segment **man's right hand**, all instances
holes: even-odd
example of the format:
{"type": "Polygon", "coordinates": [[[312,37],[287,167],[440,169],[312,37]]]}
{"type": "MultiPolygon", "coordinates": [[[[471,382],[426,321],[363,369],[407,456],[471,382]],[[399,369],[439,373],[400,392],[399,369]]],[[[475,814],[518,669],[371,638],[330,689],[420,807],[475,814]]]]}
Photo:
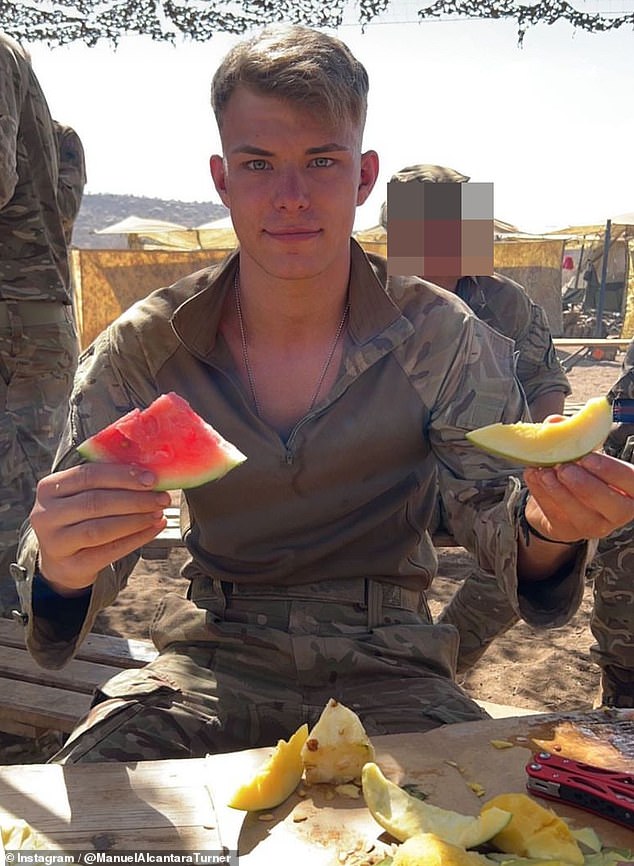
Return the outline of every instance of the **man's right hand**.
{"type": "Polygon", "coordinates": [[[150,472],[135,467],[95,463],[79,465],[48,476],[38,483],[35,504],[31,513],[31,524],[40,544],[40,572],[56,592],[70,597],[93,584],[99,571],[111,563],[141,547],[155,537],[167,525],[162,510],[170,504],[170,493],[151,490],[156,480],[150,472]]]}

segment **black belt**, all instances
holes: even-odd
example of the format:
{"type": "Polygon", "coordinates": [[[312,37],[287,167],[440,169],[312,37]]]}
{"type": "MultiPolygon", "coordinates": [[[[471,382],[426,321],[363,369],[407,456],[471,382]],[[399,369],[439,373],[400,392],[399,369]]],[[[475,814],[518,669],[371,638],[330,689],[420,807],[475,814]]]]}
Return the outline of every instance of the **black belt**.
{"type": "Polygon", "coordinates": [[[12,323],[12,317],[18,317],[24,326],[52,324],[67,322],[71,319],[71,307],[60,302],[48,301],[20,301],[12,299],[0,299],[0,328],[10,327],[12,323]]]}

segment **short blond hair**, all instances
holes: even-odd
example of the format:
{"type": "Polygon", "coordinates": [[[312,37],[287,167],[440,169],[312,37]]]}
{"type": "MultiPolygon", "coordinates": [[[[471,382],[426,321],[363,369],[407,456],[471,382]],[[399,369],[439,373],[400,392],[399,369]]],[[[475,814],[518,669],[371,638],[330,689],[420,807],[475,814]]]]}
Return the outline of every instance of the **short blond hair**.
{"type": "Polygon", "coordinates": [[[258,93],[286,100],[308,110],[316,110],[329,121],[334,122],[349,120],[363,128],[366,116],[369,81],[366,69],[354,56],[347,46],[336,38],[302,25],[281,25],[264,28],[260,34],[239,43],[230,50],[215,73],[211,89],[211,103],[219,129],[222,129],[224,111],[237,86],[244,86],[258,93]]]}

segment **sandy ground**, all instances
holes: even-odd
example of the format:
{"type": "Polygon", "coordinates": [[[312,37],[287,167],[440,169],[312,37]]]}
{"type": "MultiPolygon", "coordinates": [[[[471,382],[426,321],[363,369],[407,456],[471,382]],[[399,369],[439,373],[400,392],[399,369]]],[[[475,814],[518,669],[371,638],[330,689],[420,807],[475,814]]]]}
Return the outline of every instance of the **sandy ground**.
{"type": "MultiPolygon", "coordinates": [[[[598,690],[599,674],[588,653],[593,640],[588,625],[592,602],[592,585],[587,585],[582,607],[566,626],[556,630],[536,631],[521,623],[497,640],[480,661],[462,680],[463,687],[475,698],[544,711],[561,711],[590,708],[598,690]]],[[[125,637],[147,637],[147,628],[157,599],[166,591],[186,592],[186,583],[177,573],[184,557],[181,551],[173,551],[165,562],[141,561],[130,578],[129,584],[112,605],[99,616],[96,630],[125,637]]],[[[592,363],[584,361],[575,366],[569,376],[573,392],[571,399],[578,403],[606,392],[619,375],[622,354],[613,362],[592,363]]],[[[470,558],[462,548],[447,548],[439,552],[439,575],[430,592],[430,605],[434,614],[438,613],[470,570],[470,558]]],[[[0,735],[0,763],[19,763],[45,760],[53,751],[54,741],[50,740],[38,744],[0,735]]]]}

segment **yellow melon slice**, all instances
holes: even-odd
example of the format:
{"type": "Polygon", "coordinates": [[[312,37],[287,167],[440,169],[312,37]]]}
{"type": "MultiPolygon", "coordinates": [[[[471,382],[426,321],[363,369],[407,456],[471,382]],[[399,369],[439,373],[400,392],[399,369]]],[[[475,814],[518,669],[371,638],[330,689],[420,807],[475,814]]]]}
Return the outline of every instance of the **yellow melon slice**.
{"type": "Polygon", "coordinates": [[[492,866],[492,861],[481,855],[443,841],[433,834],[429,833],[423,833],[412,837],[398,847],[392,861],[392,866],[492,866]]]}
{"type": "Polygon", "coordinates": [[[301,751],[308,734],[308,726],[304,723],[292,736],[288,742],[280,739],[272,754],[265,762],[252,779],[238,787],[227,804],[231,807],[247,811],[254,811],[273,808],[286,800],[299,784],[303,771],[301,751]]]}
{"type": "MultiPolygon", "coordinates": [[[[43,848],[43,842],[28,823],[21,819],[6,819],[0,826],[0,855],[4,855],[5,850],[14,850],[39,849],[43,848]]],[[[4,862],[4,856],[0,856],[0,862],[4,862]]]]}
{"type": "Polygon", "coordinates": [[[543,422],[539,423],[519,422],[511,424],[498,423],[479,428],[466,434],[466,438],[481,449],[505,458],[518,465],[535,466],[549,466],[576,460],[602,445],[612,428],[612,408],[605,396],[589,400],[584,407],[571,417],[556,423],[543,422]]]}
{"type": "Polygon", "coordinates": [[[488,809],[502,809],[512,813],[512,817],[509,823],[492,838],[492,843],[502,851],[523,857],[555,859],[579,866],[585,861],[580,848],[566,823],[551,810],[538,804],[527,795],[520,793],[510,793],[497,796],[484,805],[482,810],[485,815],[488,809]]]}
{"type": "Polygon", "coordinates": [[[376,821],[396,839],[402,842],[420,833],[432,833],[443,841],[462,848],[471,848],[482,844],[501,831],[511,819],[510,812],[499,809],[490,809],[476,817],[462,814],[426,803],[411,795],[385,777],[378,766],[371,762],[364,766],[362,776],[363,795],[367,806],[376,821]]]}

